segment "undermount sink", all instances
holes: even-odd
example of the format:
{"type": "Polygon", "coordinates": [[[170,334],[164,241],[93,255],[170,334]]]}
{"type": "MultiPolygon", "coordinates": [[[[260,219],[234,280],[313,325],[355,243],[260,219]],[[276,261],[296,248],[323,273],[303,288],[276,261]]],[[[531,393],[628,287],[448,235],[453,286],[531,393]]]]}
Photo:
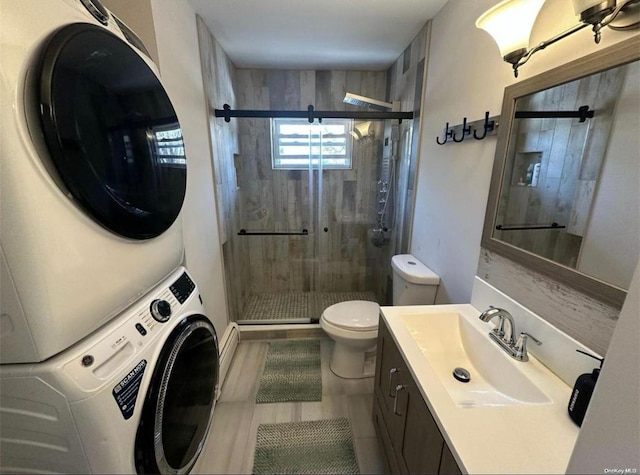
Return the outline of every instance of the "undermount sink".
{"type": "Polygon", "coordinates": [[[456,312],[444,312],[440,313],[414,313],[400,315],[411,336],[440,380],[443,386],[456,405],[465,408],[499,406],[530,405],[551,404],[551,399],[540,390],[518,366],[529,364],[512,359],[487,336],[491,326],[478,320],[474,321],[478,317],[456,312]],[[469,382],[462,382],[453,377],[453,373],[455,368],[463,368],[469,372],[470,378],[469,382]]]}

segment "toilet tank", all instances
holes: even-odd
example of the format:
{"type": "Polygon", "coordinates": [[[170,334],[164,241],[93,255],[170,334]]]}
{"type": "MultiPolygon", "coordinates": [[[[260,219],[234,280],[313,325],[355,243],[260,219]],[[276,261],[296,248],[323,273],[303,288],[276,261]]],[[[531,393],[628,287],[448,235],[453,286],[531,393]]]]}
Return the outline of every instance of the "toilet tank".
{"type": "Polygon", "coordinates": [[[436,294],[440,279],[438,275],[422,263],[411,254],[393,255],[391,263],[393,271],[393,305],[430,305],[435,303],[436,294]]]}

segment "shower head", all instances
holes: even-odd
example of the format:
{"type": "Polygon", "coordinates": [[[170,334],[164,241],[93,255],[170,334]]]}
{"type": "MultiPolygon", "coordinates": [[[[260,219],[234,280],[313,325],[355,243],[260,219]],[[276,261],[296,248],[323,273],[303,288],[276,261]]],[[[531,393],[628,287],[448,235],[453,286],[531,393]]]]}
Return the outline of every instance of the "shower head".
{"type": "Polygon", "coordinates": [[[393,109],[393,104],[358,95],[351,93],[346,93],[346,94],[342,102],[354,105],[384,111],[393,109]]]}

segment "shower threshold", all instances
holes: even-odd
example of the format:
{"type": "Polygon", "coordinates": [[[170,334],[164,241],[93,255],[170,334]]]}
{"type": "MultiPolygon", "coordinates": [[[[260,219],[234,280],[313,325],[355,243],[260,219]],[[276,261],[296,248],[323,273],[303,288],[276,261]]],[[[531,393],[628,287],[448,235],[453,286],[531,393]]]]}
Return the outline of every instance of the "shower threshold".
{"type": "Polygon", "coordinates": [[[370,291],[357,291],[353,292],[303,292],[281,293],[263,293],[251,295],[241,318],[237,319],[237,324],[273,324],[296,323],[317,323],[324,309],[336,303],[352,300],[360,300],[377,301],[374,293],[370,291]]]}

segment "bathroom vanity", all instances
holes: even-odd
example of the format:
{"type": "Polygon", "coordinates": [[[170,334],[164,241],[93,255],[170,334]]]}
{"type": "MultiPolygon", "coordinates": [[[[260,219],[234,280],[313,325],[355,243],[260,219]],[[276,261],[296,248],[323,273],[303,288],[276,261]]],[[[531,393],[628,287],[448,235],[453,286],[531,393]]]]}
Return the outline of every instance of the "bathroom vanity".
{"type": "Polygon", "coordinates": [[[453,474],[461,473],[413,378],[384,321],[381,319],[379,325],[379,335],[377,347],[373,416],[376,429],[383,443],[387,462],[392,473],[453,474]]]}
{"type": "Polygon", "coordinates": [[[462,305],[449,305],[382,307],[378,335],[373,414],[374,423],[385,452],[390,471],[394,473],[452,474],[459,473],[564,473],[578,434],[578,429],[568,417],[566,411],[570,390],[569,385],[531,355],[528,362],[516,361],[490,340],[488,333],[494,325],[478,320],[480,311],[470,304],[462,305]],[[457,366],[467,369],[472,377],[467,383],[455,379],[452,373],[457,366]]]}

